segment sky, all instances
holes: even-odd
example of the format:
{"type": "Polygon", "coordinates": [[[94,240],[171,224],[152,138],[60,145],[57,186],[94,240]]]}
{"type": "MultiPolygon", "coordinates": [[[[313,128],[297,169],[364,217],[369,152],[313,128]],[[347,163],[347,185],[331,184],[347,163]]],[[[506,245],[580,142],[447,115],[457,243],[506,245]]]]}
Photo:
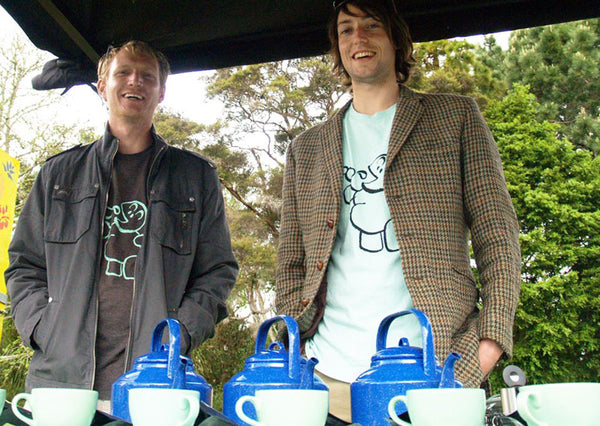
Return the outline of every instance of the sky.
{"type": "MultiPolygon", "coordinates": [[[[207,99],[204,85],[202,78],[210,75],[211,71],[204,71],[170,75],[167,81],[165,98],[162,105],[172,112],[180,114],[184,117],[195,122],[207,124],[214,123],[218,118],[223,116],[224,110],[222,104],[217,101],[207,99]]],[[[103,130],[107,117],[106,110],[100,97],[87,86],[75,86],[62,96],[60,102],[55,106],[54,110],[46,111],[46,117],[66,125],[76,124],[82,127],[93,127],[99,134],[103,130]]],[[[23,39],[28,40],[25,34],[18,25],[4,9],[0,6],[0,40],[7,40],[19,33],[23,39]]],[[[509,32],[495,34],[497,40],[500,45],[507,49],[509,32]]],[[[468,40],[473,43],[479,43],[483,41],[483,36],[468,37],[468,40]]],[[[25,80],[30,87],[31,77],[25,80]]],[[[53,59],[50,54],[48,60],[53,59]]]]}

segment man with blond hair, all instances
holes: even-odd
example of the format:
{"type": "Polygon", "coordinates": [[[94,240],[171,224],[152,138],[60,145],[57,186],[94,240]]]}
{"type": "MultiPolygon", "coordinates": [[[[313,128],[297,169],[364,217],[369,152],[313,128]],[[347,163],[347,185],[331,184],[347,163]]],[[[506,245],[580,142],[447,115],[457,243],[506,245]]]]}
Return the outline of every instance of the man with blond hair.
{"type": "Polygon", "coordinates": [[[109,412],[112,383],[130,368],[134,360],[149,351],[153,328],[166,317],[178,319],[182,329],[182,353],[186,354],[214,334],[215,324],[227,315],[225,302],[236,279],[238,267],[232,251],[223,198],[214,164],[198,155],[169,145],[154,131],[153,120],[155,110],[164,97],[169,65],[165,56],[144,42],[130,41],[121,46],[112,48],[99,60],[97,89],[108,107],[108,122],[103,136],[92,144],[78,146],[48,159],[41,170],[20,216],[9,251],[10,261],[6,274],[13,318],[24,343],[34,350],[26,381],[26,390],[38,387],[62,387],[94,389],[99,392],[99,409],[109,412]]]}

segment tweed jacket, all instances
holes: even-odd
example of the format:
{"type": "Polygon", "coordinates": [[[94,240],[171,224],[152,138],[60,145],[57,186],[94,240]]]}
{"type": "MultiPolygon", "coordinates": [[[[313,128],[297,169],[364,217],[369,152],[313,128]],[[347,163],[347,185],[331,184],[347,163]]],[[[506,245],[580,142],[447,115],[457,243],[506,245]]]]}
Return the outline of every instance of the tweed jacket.
{"type": "MultiPolygon", "coordinates": [[[[384,190],[399,247],[406,283],[415,307],[427,314],[432,324],[437,357],[443,362],[450,351],[458,352],[463,358],[456,364],[456,374],[465,386],[478,387],[484,379],[479,363],[478,348],[480,339],[488,338],[497,342],[509,358],[512,353],[512,330],[520,287],[520,266],[519,229],[513,206],[507,189],[497,146],[474,101],[468,97],[446,94],[420,94],[400,85],[400,94],[391,131],[384,180],[384,190]],[[471,269],[469,240],[477,263],[479,284],[475,279],[471,269]]],[[[326,270],[336,236],[342,198],[342,119],[349,103],[329,120],[306,131],[294,140],[287,151],[278,259],[276,306],[278,313],[296,317],[305,340],[313,334],[323,314],[326,291],[326,270]]]]}

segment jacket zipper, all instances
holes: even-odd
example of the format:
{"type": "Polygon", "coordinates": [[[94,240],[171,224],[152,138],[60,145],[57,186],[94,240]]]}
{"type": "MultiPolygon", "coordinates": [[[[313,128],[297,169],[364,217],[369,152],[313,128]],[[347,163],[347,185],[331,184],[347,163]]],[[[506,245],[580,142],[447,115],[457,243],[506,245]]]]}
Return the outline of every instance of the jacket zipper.
{"type": "MultiPolygon", "coordinates": [[[[130,310],[130,318],[128,340],[126,351],[126,355],[123,374],[127,372],[129,363],[131,359],[132,335],[134,311],[136,296],[136,291],[137,287],[136,282],[136,277],[138,276],[139,262],[136,261],[133,285],[133,289],[132,302],[130,310]]],[[[150,204],[150,177],[152,174],[156,163],[165,148],[164,144],[159,149],[152,161],[146,180],[146,198],[149,206],[150,204]]],[[[146,249],[150,219],[150,209],[148,205],[147,221],[142,246],[140,249],[141,254],[146,249]]]]}
{"type": "Polygon", "coordinates": [[[108,173],[108,180],[104,188],[105,191],[103,208],[100,209],[101,213],[100,219],[100,230],[99,255],[97,261],[95,277],[96,277],[95,281],[96,285],[94,286],[96,295],[95,299],[96,307],[96,311],[95,315],[92,354],[92,359],[93,365],[92,372],[91,389],[93,389],[95,384],[96,366],[96,345],[98,324],[99,308],[99,301],[97,284],[99,280],[101,260],[101,256],[103,252],[103,239],[104,219],[106,212],[108,201],[110,184],[112,177],[112,170],[115,157],[118,151],[118,146],[119,140],[116,138],[116,148],[113,152],[110,161],[108,173]]]}

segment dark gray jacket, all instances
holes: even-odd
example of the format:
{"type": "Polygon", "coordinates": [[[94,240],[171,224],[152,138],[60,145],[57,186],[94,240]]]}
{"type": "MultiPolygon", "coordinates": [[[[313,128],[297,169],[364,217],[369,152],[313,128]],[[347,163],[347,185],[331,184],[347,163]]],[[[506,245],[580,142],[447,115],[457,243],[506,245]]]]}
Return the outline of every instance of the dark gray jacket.
{"type": "MultiPolygon", "coordinates": [[[[26,383],[27,390],[37,387],[67,387],[92,388],[94,383],[97,312],[97,285],[102,247],[102,232],[113,160],[119,142],[107,131],[103,137],[92,144],[76,147],[50,159],[43,165],[21,214],[9,250],[10,264],[5,273],[15,325],[25,344],[35,349],[26,383]]],[[[145,237],[136,262],[133,303],[126,366],[130,368],[134,359],[150,351],[151,334],[156,324],[167,317],[177,318],[186,328],[193,348],[213,335],[215,324],[227,315],[225,302],[236,279],[238,267],[232,251],[222,194],[214,165],[196,154],[169,146],[152,131],[157,147],[148,178],[148,216],[145,237]]]]}

